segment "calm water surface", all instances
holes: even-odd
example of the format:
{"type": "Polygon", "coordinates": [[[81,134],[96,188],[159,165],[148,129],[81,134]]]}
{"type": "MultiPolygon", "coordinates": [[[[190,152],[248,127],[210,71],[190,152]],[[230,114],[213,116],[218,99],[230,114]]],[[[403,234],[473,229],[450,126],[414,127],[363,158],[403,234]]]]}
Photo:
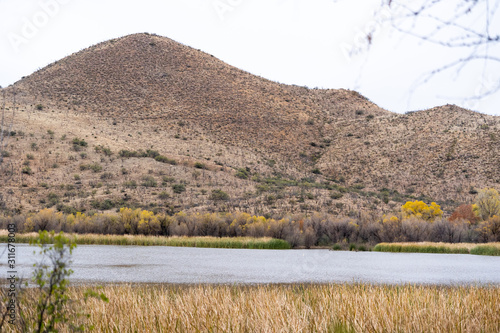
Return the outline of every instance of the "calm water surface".
{"type": "MultiPolygon", "coordinates": [[[[96,283],[103,282],[190,283],[293,283],[363,282],[396,284],[407,283],[436,284],[500,284],[500,257],[494,257],[452,254],[424,254],[334,251],[322,250],[280,250],[214,249],[165,247],[79,245],[74,251],[72,268],[75,273],[71,276],[71,281],[96,283]]],[[[17,245],[17,268],[20,276],[29,277],[33,268],[33,263],[41,258],[33,254],[34,247],[26,245],[17,245]]],[[[0,259],[0,270],[7,274],[6,253],[0,259]]],[[[2,243],[0,253],[6,245],[2,243]]]]}

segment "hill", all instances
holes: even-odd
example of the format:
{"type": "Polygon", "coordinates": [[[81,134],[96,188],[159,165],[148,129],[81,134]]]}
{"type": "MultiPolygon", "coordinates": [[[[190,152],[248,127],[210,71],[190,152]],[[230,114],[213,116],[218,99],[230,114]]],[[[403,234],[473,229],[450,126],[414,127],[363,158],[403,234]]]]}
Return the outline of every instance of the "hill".
{"type": "Polygon", "coordinates": [[[124,205],[174,212],[182,210],[189,211],[240,210],[262,214],[284,214],[319,211],[348,215],[361,211],[397,209],[402,202],[418,198],[438,201],[450,209],[462,202],[470,202],[476,189],[488,186],[497,186],[500,181],[499,139],[500,119],[449,105],[401,115],[384,110],[354,91],[311,89],[280,84],[253,75],[226,64],[210,55],[157,35],[135,34],[95,45],[49,65],[5,89],[7,109],[16,113],[4,165],[4,181],[1,189],[3,208],[11,212],[23,212],[53,206],[63,211],[116,209],[124,205]],[[15,91],[16,103],[11,99],[15,91]]]}

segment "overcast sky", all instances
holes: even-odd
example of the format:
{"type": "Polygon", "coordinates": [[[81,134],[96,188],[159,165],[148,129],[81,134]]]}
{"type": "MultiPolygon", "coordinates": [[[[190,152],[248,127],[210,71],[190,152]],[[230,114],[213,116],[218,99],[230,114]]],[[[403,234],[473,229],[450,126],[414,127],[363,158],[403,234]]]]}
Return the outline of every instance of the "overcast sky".
{"type": "Polygon", "coordinates": [[[477,96],[498,83],[498,75],[493,75],[495,68],[485,68],[481,65],[467,67],[459,75],[454,71],[434,77],[431,81],[421,85],[416,84],[423,75],[457,58],[457,51],[433,45],[395,32],[373,14],[381,0],[138,0],[0,0],[0,85],[7,86],[38,69],[75,52],[99,42],[137,32],[155,33],[209,53],[231,65],[277,82],[323,88],[346,88],[358,91],[380,106],[394,112],[424,109],[449,103],[459,105],[488,114],[500,115],[500,93],[477,101],[465,98],[477,96]],[[370,50],[349,55],[351,49],[364,49],[366,32],[374,28],[377,32],[370,50]]]}

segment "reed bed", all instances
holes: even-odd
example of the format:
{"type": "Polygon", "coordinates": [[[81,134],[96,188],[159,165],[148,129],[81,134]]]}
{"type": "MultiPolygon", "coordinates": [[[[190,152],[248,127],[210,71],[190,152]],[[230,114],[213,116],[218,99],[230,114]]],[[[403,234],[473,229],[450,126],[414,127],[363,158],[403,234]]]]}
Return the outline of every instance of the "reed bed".
{"type": "Polygon", "coordinates": [[[496,256],[500,255],[500,242],[483,244],[471,243],[450,243],[416,242],[402,242],[400,243],[380,243],[375,246],[373,250],[381,252],[400,252],[423,253],[438,253],[461,254],[492,255],[496,256]]]}
{"type": "MultiPolygon", "coordinates": [[[[291,247],[288,242],[279,239],[275,239],[268,237],[257,238],[247,237],[224,237],[220,238],[214,237],[171,237],[155,236],[133,235],[109,235],[87,234],[65,234],[75,240],[77,244],[114,245],[156,246],[196,247],[203,248],[225,248],[248,249],[290,249],[291,247]]],[[[34,240],[38,237],[38,233],[16,234],[16,243],[28,243],[34,240]]],[[[7,243],[7,233],[3,230],[0,234],[0,242],[7,243]]]]}
{"type": "MultiPolygon", "coordinates": [[[[90,315],[86,324],[95,326],[94,332],[314,332],[500,332],[500,286],[420,286],[416,285],[396,286],[358,284],[342,284],[337,285],[297,285],[219,286],[208,285],[188,286],[156,285],[128,285],[106,286],[98,292],[105,292],[110,301],[106,303],[96,300],[90,300],[85,303],[81,300],[85,287],[71,287],[69,294],[70,298],[78,300],[76,306],[90,315]]],[[[22,305],[27,318],[35,318],[33,306],[22,305]]],[[[61,332],[67,332],[67,328],[61,327],[61,332]]],[[[33,288],[26,293],[35,293],[33,288]]]]}

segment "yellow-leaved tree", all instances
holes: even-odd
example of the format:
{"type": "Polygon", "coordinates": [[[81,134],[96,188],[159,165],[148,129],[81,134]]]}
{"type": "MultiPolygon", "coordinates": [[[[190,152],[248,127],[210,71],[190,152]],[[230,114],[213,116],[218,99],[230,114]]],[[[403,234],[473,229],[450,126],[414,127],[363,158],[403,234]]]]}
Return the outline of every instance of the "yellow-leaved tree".
{"type": "Polygon", "coordinates": [[[493,188],[486,188],[481,190],[480,190],[476,198],[475,203],[473,206],[473,211],[481,220],[485,221],[494,216],[500,216],[500,196],[497,190],[493,188]]]}
{"type": "Polygon", "coordinates": [[[402,210],[403,218],[407,218],[414,217],[422,219],[429,222],[434,222],[435,218],[442,217],[443,213],[440,206],[433,201],[429,206],[425,202],[416,200],[417,201],[408,201],[402,206],[402,210]]]}
{"type": "Polygon", "coordinates": [[[158,235],[158,234],[161,230],[161,225],[159,221],[157,216],[152,212],[151,211],[143,210],[140,214],[140,219],[138,223],[138,227],[137,228],[139,233],[141,233],[145,235],[158,235]]]}

